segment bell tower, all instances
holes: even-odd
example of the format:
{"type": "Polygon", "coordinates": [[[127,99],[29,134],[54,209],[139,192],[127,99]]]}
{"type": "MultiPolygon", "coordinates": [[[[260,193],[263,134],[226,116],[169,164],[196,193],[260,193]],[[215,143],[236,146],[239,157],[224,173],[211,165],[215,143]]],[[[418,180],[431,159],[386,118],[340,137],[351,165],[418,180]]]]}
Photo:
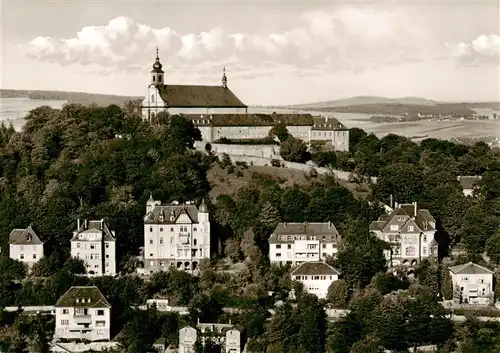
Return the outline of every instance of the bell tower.
{"type": "Polygon", "coordinates": [[[150,84],[153,85],[164,85],[164,72],[162,69],[162,64],[160,63],[158,46],[156,49],[156,57],[155,62],[154,62],[152,71],[150,73],[150,84]]]}

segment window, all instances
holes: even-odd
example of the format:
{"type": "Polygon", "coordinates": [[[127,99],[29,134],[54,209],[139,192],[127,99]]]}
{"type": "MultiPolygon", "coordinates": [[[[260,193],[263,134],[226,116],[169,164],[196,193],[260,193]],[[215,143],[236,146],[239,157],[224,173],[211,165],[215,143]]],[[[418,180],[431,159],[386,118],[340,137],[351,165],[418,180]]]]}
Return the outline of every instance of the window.
{"type": "Polygon", "coordinates": [[[171,232],[174,232],[174,228],[172,226],[170,229],[171,232]]]}
{"type": "Polygon", "coordinates": [[[468,277],[462,277],[462,281],[468,281],[468,277]]]}
{"type": "Polygon", "coordinates": [[[163,239],[161,236],[159,242],[161,244],[163,244],[163,239]]]}
{"type": "Polygon", "coordinates": [[[96,311],[96,315],[99,316],[104,316],[104,311],[105,310],[99,309],[97,310],[96,311]]]}
{"type": "Polygon", "coordinates": [[[422,252],[424,256],[427,255],[427,247],[423,247],[422,252]]]}
{"type": "Polygon", "coordinates": [[[281,257],[281,253],[276,253],[276,257],[279,258],[281,257]]]}
{"type": "Polygon", "coordinates": [[[109,254],[107,254],[105,256],[107,260],[109,258],[109,254]]]}
{"type": "Polygon", "coordinates": [[[96,321],[96,327],[104,327],[106,322],[104,321],[96,321]]]}
{"type": "Polygon", "coordinates": [[[20,254],[20,259],[23,260],[24,258],[24,254],[20,254]]]}
{"type": "Polygon", "coordinates": [[[69,325],[69,320],[61,320],[61,324],[62,326],[66,326],[69,325]]]}
{"type": "Polygon", "coordinates": [[[163,232],[163,227],[160,227],[160,232],[163,232]]]}
{"type": "Polygon", "coordinates": [[[22,251],[24,251],[24,247],[22,244],[20,247],[21,252],[22,251]]]}
{"type": "Polygon", "coordinates": [[[92,243],[90,246],[90,249],[94,249],[95,247],[94,243],[93,245],[92,243]]]}
{"type": "Polygon", "coordinates": [[[33,259],[36,259],[37,257],[37,255],[35,254],[33,254],[33,259]]]}
{"type": "Polygon", "coordinates": [[[105,248],[109,248],[109,243],[106,243],[105,246],[105,248]]]}
{"type": "Polygon", "coordinates": [[[414,230],[414,229],[413,225],[409,225],[408,228],[408,230],[409,232],[413,232],[414,230]]]}
{"type": "Polygon", "coordinates": [[[196,232],[197,230],[196,226],[195,228],[194,226],[193,231],[196,232]]]}
{"type": "Polygon", "coordinates": [[[326,244],[322,244],[322,248],[325,249],[326,249],[326,244]]]}
{"type": "MultiPolygon", "coordinates": [[[[156,79],[156,77],[155,76],[152,77],[153,81],[154,83],[156,79]]],[[[152,101],[154,97],[152,94],[152,101]]]]}
{"type": "Polygon", "coordinates": [[[151,226],[150,228],[150,232],[153,232],[153,228],[151,226]]]}
{"type": "Polygon", "coordinates": [[[411,246],[405,249],[405,252],[406,256],[415,256],[415,248],[411,246]]]}
{"type": "Polygon", "coordinates": [[[291,249],[291,244],[288,244],[287,247],[287,249],[291,249]]]}
{"type": "Polygon", "coordinates": [[[162,77],[160,74],[158,77],[158,82],[162,82],[162,77]]]}
{"type": "Polygon", "coordinates": [[[149,241],[149,244],[153,244],[153,240],[151,238],[149,241]]]}
{"type": "Polygon", "coordinates": [[[81,244],[79,243],[76,244],[78,249],[79,247],[80,249],[81,244]]]}
{"type": "MultiPolygon", "coordinates": [[[[153,94],[151,97],[151,101],[154,103],[155,102],[155,98],[153,94]]],[[[154,81],[154,76],[153,79],[154,81]]]]}
{"type": "Polygon", "coordinates": [[[423,242],[427,242],[427,235],[423,235],[423,242]]]}
{"type": "Polygon", "coordinates": [[[197,239],[193,239],[193,244],[196,245],[197,245],[197,239]]]}
{"type": "Polygon", "coordinates": [[[279,243],[277,246],[276,244],[276,249],[281,249],[281,245],[279,243]]]}
{"type": "Polygon", "coordinates": [[[62,312],[62,314],[66,314],[64,315],[69,314],[69,309],[63,309],[62,312]]]}
{"type": "Polygon", "coordinates": [[[399,226],[397,225],[391,225],[390,227],[390,231],[397,231],[399,230],[399,226]]]}

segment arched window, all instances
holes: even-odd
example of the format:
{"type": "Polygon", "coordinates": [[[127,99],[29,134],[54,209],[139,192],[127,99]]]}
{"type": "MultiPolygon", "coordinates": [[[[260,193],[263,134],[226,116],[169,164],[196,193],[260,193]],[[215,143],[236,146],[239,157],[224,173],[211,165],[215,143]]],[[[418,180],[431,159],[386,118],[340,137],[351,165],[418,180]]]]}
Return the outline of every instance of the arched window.
{"type": "Polygon", "coordinates": [[[160,76],[162,75],[158,76],[158,82],[162,82],[162,76],[160,76]]]}
{"type": "Polygon", "coordinates": [[[151,102],[154,103],[155,102],[155,98],[153,93],[151,96],[151,102]]]}
{"type": "Polygon", "coordinates": [[[153,81],[154,83],[156,79],[156,77],[155,76],[152,77],[153,81]]]}

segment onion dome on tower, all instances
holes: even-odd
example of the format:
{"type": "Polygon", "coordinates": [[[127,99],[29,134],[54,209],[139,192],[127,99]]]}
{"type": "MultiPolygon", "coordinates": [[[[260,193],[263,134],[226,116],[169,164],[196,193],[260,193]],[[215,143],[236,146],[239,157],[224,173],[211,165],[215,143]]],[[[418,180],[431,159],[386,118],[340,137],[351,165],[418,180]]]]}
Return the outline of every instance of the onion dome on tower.
{"type": "Polygon", "coordinates": [[[162,69],[162,65],[159,58],[159,51],[157,46],[156,51],[156,57],[155,61],[153,65],[153,68],[151,72],[151,84],[155,85],[159,84],[163,85],[164,81],[163,76],[164,76],[164,72],[162,69]]]}

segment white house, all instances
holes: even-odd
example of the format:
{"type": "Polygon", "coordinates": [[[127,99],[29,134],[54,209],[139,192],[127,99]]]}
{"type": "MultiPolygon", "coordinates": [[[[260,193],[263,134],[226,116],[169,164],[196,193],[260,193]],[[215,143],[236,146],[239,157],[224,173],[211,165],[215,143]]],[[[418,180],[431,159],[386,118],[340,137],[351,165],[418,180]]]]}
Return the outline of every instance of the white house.
{"type": "Polygon", "coordinates": [[[194,348],[197,341],[204,345],[209,338],[213,343],[221,345],[224,353],[243,353],[246,341],[245,336],[242,329],[235,327],[230,321],[228,324],[214,323],[200,323],[199,319],[196,328],[186,326],[179,330],[179,353],[195,353],[194,348]]]}
{"type": "Polygon", "coordinates": [[[96,286],[73,286],[58,300],[55,306],[56,314],[56,323],[54,335],[54,339],[85,340],[94,341],[110,339],[111,321],[110,313],[112,307],[96,286]]]}
{"type": "Polygon", "coordinates": [[[464,196],[468,197],[469,196],[473,196],[474,192],[477,188],[478,184],[481,180],[483,176],[458,176],[457,179],[459,181],[463,191],[464,196]]]}
{"type": "Polygon", "coordinates": [[[316,295],[320,299],[325,299],[328,293],[328,289],[333,282],[339,279],[340,272],[324,262],[306,262],[298,266],[291,274],[292,280],[297,281],[303,284],[304,288],[308,293],[316,295]]]}
{"type": "Polygon", "coordinates": [[[414,266],[421,262],[422,259],[437,256],[437,243],[434,238],[436,230],[436,221],[427,209],[419,209],[416,202],[409,204],[396,204],[392,212],[380,216],[378,221],[371,222],[370,231],[380,239],[390,244],[391,250],[383,250],[388,262],[389,267],[404,266],[414,266]]]}
{"type": "Polygon", "coordinates": [[[203,200],[198,208],[194,201],[181,204],[175,201],[170,204],[163,204],[159,201],[155,201],[151,195],[147,203],[144,221],[144,268],[148,273],[175,268],[181,270],[196,270],[201,260],[210,258],[210,225],[208,208],[203,200]]]}
{"type": "Polygon", "coordinates": [[[104,219],[87,221],[80,222],[80,218],[77,221],[77,230],[73,232],[73,237],[71,240],[71,256],[84,261],[86,265],[88,276],[98,276],[109,275],[111,276],[116,274],[116,245],[115,232],[109,229],[104,219]]]}
{"type": "Polygon", "coordinates": [[[493,271],[490,270],[484,267],[471,262],[469,263],[450,267],[449,269],[452,280],[454,290],[460,290],[463,303],[472,304],[487,305],[493,295],[493,271]]]}
{"type": "Polygon", "coordinates": [[[321,223],[279,223],[269,238],[269,255],[271,263],[276,263],[296,265],[306,262],[315,262],[324,260],[328,256],[335,257],[340,246],[341,238],[335,227],[331,222],[321,223]]]}
{"type": "Polygon", "coordinates": [[[11,259],[18,260],[24,263],[30,267],[44,256],[44,244],[34,231],[30,225],[25,229],[13,229],[9,236],[9,255],[11,259]]]}

